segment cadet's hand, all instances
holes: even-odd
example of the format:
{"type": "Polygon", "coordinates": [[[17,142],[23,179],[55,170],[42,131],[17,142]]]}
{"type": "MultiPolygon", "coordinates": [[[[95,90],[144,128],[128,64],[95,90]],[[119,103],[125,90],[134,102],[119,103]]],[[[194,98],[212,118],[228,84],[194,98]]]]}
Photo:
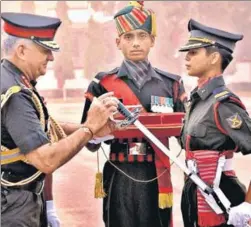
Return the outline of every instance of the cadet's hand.
{"type": "Polygon", "coordinates": [[[53,200],[49,200],[51,201],[46,201],[46,208],[47,214],[48,226],[51,227],[60,227],[60,221],[57,215],[53,202],[53,200]]]}
{"type": "MultiPolygon", "coordinates": [[[[94,135],[104,127],[104,126],[107,122],[110,116],[116,111],[117,111],[118,104],[118,100],[114,97],[113,96],[113,92],[110,92],[103,95],[102,95],[98,98],[94,98],[91,105],[89,110],[88,113],[86,122],[83,124],[87,127],[90,128],[94,135]]],[[[105,135],[110,134],[105,132],[102,134],[105,135]]]]}
{"type": "Polygon", "coordinates": [[[235,207],[232,207],[229,213],[229,219],[227,224],[232,225],[233,225],[236,227],[243,227],[247,226],[248,222],[251,218],[251,204],[246,202],[243,202],[243,203],[235,207]]]}

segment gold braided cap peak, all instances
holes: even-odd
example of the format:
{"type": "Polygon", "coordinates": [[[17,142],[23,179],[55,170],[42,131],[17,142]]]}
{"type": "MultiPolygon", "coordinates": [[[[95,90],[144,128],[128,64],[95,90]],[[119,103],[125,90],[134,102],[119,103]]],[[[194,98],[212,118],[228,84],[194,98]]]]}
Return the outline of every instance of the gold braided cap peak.
{"type": "Polygon", "coordinates": [[[215,41],[205,38],[195,37],[191,37],[190,36],[189,41],[199,41],[204,43],[215,44],[215,41]]]}
{"type": "Polygon", "coordinates": [[[50,47],[51,48],[55,48],[56,49],[60,48],[58,44],[53,41],[40,41],[41,43],[45,45],[50,47]]]}

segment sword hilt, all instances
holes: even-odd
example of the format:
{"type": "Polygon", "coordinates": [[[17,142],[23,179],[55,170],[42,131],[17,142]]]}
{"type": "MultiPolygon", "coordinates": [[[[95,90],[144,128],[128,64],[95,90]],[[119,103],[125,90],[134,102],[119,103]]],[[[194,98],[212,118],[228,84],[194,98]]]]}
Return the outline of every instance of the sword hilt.
{"type": "Polygon", "coordinates": [[[131,111],[121,102],[119,102],[118,106],[118,110],[125,118],[126,119],[122,121],[121,126],[125,126],[125,127],[132,124],[136,121],[139,116],[140,110],[140,108],[136,108],[131,111]]]}
{"type": "Polygon", "coordinates": [[[118,110],[125,118],[129,118],[130,119],[134,117],[132,113],[133,112],[130,112],[122,102],[119,102],[118,106],[118,110]]]}

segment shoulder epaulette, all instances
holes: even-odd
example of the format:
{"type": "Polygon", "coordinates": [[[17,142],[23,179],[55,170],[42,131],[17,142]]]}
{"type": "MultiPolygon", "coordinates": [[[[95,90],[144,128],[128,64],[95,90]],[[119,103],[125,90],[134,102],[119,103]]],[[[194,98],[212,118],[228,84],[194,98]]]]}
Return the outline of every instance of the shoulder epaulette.
{"type": "Polygon", "coordinates": [[[230,102],[236,104],[245,110],[246,110],[246,108],[244,104],[242,102],[238,96],[233,93],[225,87],[221,88],[218,88],[214,90],[214,95],[216,102],[223,102],[225,101],[230,102]]]}
{"type": "Polygon", "coordinates": [[[160,74],[167,77],[172,79],[176,81],[180,81],[180,79],[181,77],[177,75],[173,74],[172,74],[168,72],[163,71],[157,68],[154,68],[155,71],[160,74]]]}
{"type": "Polygon", "coordinates": [[[110,71],[106,72],[101,72],[96,75],[93,79],[94,82],[99,83],[101,79],[105,77],[105,76],[112,75],[118,72],[119,70],[118,66],[117,68],[114,69],[110,71]]]}
{"type": "Polygon", "coordinates": [[[221,88],[217,88],[213,91],[214,97],[217,100],[215,101],[221,102],[225,100],[230,99],[228,98],[235,95],[231,92],[225,87],[219,87],[221,88]]]}
{"type": "Polygon", "coordinates": [[[12,95],[21,91],[21,87],[19,86],[13,86],[11,87],[7,90],[5,94],[1,94],[1,110],[3,107],[7,102],[12,95]]]}

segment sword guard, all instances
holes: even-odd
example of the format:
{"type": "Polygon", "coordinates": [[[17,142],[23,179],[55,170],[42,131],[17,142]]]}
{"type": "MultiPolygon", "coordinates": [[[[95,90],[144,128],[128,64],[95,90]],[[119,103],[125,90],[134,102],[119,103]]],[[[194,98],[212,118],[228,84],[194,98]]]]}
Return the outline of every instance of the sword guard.
{"type": "Polygon", "coordinates": [[[112,117],[109,118],[114,122],[120,127],[126,127],[132,124],[137,120],[142,109],[142,106],[136,107],[131,111],[125,106],[120,102],[119,105],[118,109],[119,111],[125,118],[124,120],[116,120],[112,117]]]}
{"type": "Polygon", "coordinates": [[[141,113],[141,108],[139,107],[134,108],[131,112],[131,116],[126,117],[125,119],[118,123],[120,127],[126,127],[132,124],[138,119],[139,115],[140,111],[141,113]]]}

